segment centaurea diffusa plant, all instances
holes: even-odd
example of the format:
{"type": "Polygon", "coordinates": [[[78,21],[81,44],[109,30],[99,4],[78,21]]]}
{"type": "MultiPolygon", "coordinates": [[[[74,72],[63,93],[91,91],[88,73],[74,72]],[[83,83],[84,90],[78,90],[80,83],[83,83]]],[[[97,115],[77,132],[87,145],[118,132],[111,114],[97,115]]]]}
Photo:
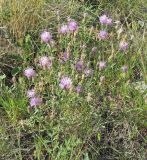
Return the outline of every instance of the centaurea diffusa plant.
{"type": "Polygon", "coordinates": [[[66,76],[65,76],[61,78],[59,85],[61,88],[62,89],[66,89],[67,90],[71,89],[72,85],[72,81],[71,78],[70,78],[66,76]]]}
{"type": "MultiPolygon", "coordinates": [[[[55,159],[81,159],[85,158],[92,159],[109,159],[109,155],[100,156],[100,154],[109,153],[107,149],[107,142],[111,147],[111,142],[113,142],[114,151],[110,150],[111,154],[118,155],[121,151],[117,145],[121,145],[121,137],[124,136],[123,142],[130,135],[130,131],[137,121],[141,112],[138,108],[140,101],[143,106],[142,97],[137,93],[135,97],[136,92],[131,84],[135,77],[138,72],[136,64],[138,60],[138,55],[132,54],[122,54],[125,50],[128,53],[136,49],[131,46],[133,41],[126,32],[125,25],[123,33],[118,36],[115,22],[112,26],[113,21],[109,16],[104,15],[100,18],[100,22],[96,21],[90,14],[81,18],[69,19],[65,23],[65,17],[61,17],[59,12],[57,21],[54,21],[47,30],[52,30],[52,32],[44,31],[41,35],[40,42],[35,43],[35,51],[30,53],[23,63],[24,70],[24,76],[28,78],[19,77],[19,72],[17,75],[14,89],[15,91],[12,95],[4,96],[6,94],[0,96],[1,103],[1,97],[11,103],[5,107],[8,112],[14,114],[15,110],[19,115],[22,109],[25,114],[17,119],[23,119],[29,127],[29,133],[34,134],[35,142],[33,154],[33,158],[42,159],[45,152],[46,158],[55,159]],[[16,92],[15,87],[19,84],[21,89],[16,92]],[[20,101],[16,93],[22,95],[20,101]],[[27,113],[27,105],[32,112],[27,113]],[[115,120],[120,118],[119,125],[115,120]],[[126,124],[129,130],[124,129],[126,124]],[[131,115],[135,113],[136,119],[131,115]],[[92,150],[98,150],[97,154],[92,150]],[[117,154],[113,153],[118,150],[117,154]],[[34,66],[30,67],[24,68],[27,66],[34,66]],[[119,136],[116,138],[116,133],[119,136]]],[[[124,151],[128,147],[128,143],[124,143],[120,148],[124,151]]],[[[116,159],[120,159],[121,153],[116,159]]],[[[129,148],[133,147],[131,142],[129,148]]],[[[2,106],[4,106],[8,103],[3,103],[2,106]]],[[[123,156],[124,159],[129,157],[123,156]]],[[[132,160],[133,154],[130,156],[132,160]]],[[[131,135],[136,136],[136,133],[131,135]]],[[[115,159],[114,157],[110,159],[115,159]]]]}
{"type": "Polygon", "coordinates": [[[128,43],[125,41],[121,41],[119,45],[119,47],[120,51],[124,51],[127,50],[128,46],[128,43]]]}
{"type": "Polygon", "coordinates": [[[78,25],[76,21],[70,19],[68,23],[68,27],[71,32],[73,32],[77,31],[78,27],[78,25]]]}
{"type": "Polygon", "coordinates": [[[24,76],[25,76],[29,79],[30,79],[36,76],[36,71],[32,68],[31,67],[24,70],[24,76]]]}
{"type": "Polygon", "coordinates": [[[36,93],[34,88],[30,89],[27,91],[27,96],[28,98],[32,98],[36,96],[36,93]]]}
{"type": "Polygon", "coordinates": [[[99,64],[99,69],[100,71],[106,68],[106,62],[104,61],[100,61],[99,64]]]}
{"type": "Polygon", "coordinates": [[[98,37],[100,40],[104,40],[108,38],[108,35],[107,31],[103,30],[98,33],[98,37]]]}
{"type": "Polygon", "coordinates": [[[39,106],[42,104],[42,99],[38,96],[33,96],[35,97],[31,97],[30,100],[30,107],[34,107],[39,106]]]}
{"type": "Polygon", "coordinates": [[[82,71],[84,67],[83,61],[81,60],[79,60],[77,61],[75,66],[77,71],[82,71]]]}
{"type": "Polygon", "coordinates": [[[82,88],[79,84],[76,88],[76,91],[78,94],[82,92],[82,88]]]}
{"type": "Polygon", "coordinates": [[[41,40],[46,43],[47,43],[52,40],[52,34],[49,32],[45,31],[41,33],[41,40]]]}
{"type": "Polygon", "coordinates": [[[100,24],[101,23],[103,25],[112,25],[112,19],[107,17],[105,14],[99,17],[100,24]]]}
{"type": "Polygon", "coordinates": [[[50,69],[52,65],[52,61],[50,57],[44,56],[42,57],[40,57],[39,61],[39,65],[44,69],[50,69]]]}
{"type": "Polygon", "coordinates": [[[60,29],[59,28],[59,33],[62,34],[67,34],[69,32],[69,28],[68,25],[62,25],[60,29]]]}

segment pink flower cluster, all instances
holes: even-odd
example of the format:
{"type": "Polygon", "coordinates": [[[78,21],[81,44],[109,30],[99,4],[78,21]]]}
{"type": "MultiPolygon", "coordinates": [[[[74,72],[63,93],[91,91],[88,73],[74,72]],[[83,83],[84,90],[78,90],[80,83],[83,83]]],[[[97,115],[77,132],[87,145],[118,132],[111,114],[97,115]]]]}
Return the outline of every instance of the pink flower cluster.
{"type": "MultiPolygon", "coordinates": [[[[30,107],[38,106],[42,104],[42,99],[37,95],[36,94],[34,87],[33,89],[27,91],[27,96],[30,100],[30,107]]],[[[50,69],[52,65],[52,63],[51,58],[50,58],[46,56],[42,56],[39,60],[39,66],[43,68],[43,69],[47,69],[45,68],[50,69]]],[[[29,79],[34,78],[36,75],[36,71],[31,67],[29,68],[28,68],[24,70],[24,76],[25,76],[29,79]]]]}
{"type": "Polygon", "coordinates": [[[78,28],[77,22],[73,20],[70,19],[66,25],[62,25],[60,29],[59,28],[59,33],[64,34],[66,34],[70,32],[76,32],[78,28]]]}
{"type": "Polygon", "coordinates": [[[77,71],[82,71],[84,67],[83,61],[82,60],[78,60],[76,63],[76,67],[77,71]]]}
{"type": "Polygon", "coordinates": [[[119,45],[119,49],[120,51],[124,51],[127,50],[128,46],[128,43],[124,41],[121,41],[119,45]]]}
{"type": "Polygon", "coordinates": [[[49,32],[45,31],[41,33],[41,40],[46,43],[47,43],[52,40],[52,34],[49,32]]]}
{"type": "MultiPolygon", "coordinates": [[[[69,19],[67,23],[67,24],[62,25],[59,30],[59,33],[64,35],[68,33],[73,33],[77,31],[78,30],[78,26],[77,22],[71,19],[69,19]]],[[[39,98],[41,97],[37,95],[34,88],[31,89],[27,91],[27,96],[29,99],[30,107],[38,106],[42,104],[42,98],[39,98]]],[[[89,77],[93,75],[93,69],[84,66],[83,59],[82,60],[83,57],[79,58],[81,59],[78,59],[75,65],[75,69],[79,72],[80,72],[84,73],[85,77],[89,77]]],[[[45,70],[46,69],[51,69],[52,65],[52,58],[47,56],[41,56],[38,61],[39,67],[45,70]]],[[[59,84],[60,89],[69,90],[71,89],[73,85],[72,80],[71,78],[67,76],[64,76],[60,79],[59,84]]],[[[35,69],[34,71],[33,67],[29,67],[24,70],[24,76],[26,76],[29,80],[34,78],[37,75],[35,69]]],[[[52,35],[50,32],[46,31],[45,31],[41,33],[41,41],[45,43],[48,43],[53,41],[52,39],[52,35]]],[[[99,17],[100,24],[105,25],[112,25],[112,19],[107,17],[106,15],[103,15],[99,17]]],[[[108,37],[109,36],[107,30],[103,30],[105,29],[101,30],[100,30],[97,36],[100,40],[106,40],[108,37]]],[[[119,43],[119,50],[122,51],[126,51],[128,47],[128,43],[124,40],[119,43]]],[[[104,70],[107,66],[106,61],[100,61],[98,64],[99,71],[100,71],[104,70]]],[[[63,52],[62,58],[61,60],[63,63],[70,59],[69,54],[67,51],[63,52]]],[[[77,85],[77,86],[75,89],[76,93],[80,94],[79,93],[83,90],[82,89],[81,85],[77,85]]],[[[122,72],[126,73],[128,71],[128,67],[129,66],[125,65],[121,67],[122,72]]],[[[99,80],[101,83],[105,81],[105,76],[103,75],[101,75],[99,80]]],[[[92,53],[96,53],[98,49],[96,48],[98,47],[93,47],[91,51],[92,53]]],[[[82,45],[81,47],[82,49],[86,48],[86,45],[82,45]]],[[[90,64],[86,65],[89,66],[89,65],[90,64]]]]}
{"type": "Polygon", "coordinates": [[[103,30],[101,30],[98,35],[98,37],[100,40],[104,40],[108,38],[108,35],[107,31],[103,30]]]}
{"type": "Polygon", "coordinates": [[[62,53],[60,60],[61,63],[64,63],[68,61],[70,57],[69,53],[65,51],[65,52],[62,53]]]}
{"type": "Polygon", "coordinates": [[[36,93],[34,88],[31,89],[27,91],[27,96],[29,99],[30,107],[34,107],[38,106],[42,104],[42,100],[36,93]]]}
{"type": "Polygon", "coordinates": [[[29,68],[28,68],[24,71],[24,75],[29,79],[30,79],[36,76],[36,71],[31,67],[29,68]]]}
{"type": "Polygon", "coordinates": [[[101,16],[100,17],[99,19],[101,24],[106,25],[112,25],[112,19],[107,17],[105,14],[101,16]]]}
{"type": "MultiPolygon", "coordinates": [[[[100,16],[99,19],[100,23],[103,25],[112,25],[112,19],[107,17],[107,15],[103,14],[105,15],[100,16]]],[[[100,40],[104,40],[108,38],[108,32],[106,30],[102,30],[98,33],[98,37],[100,40]]],[[[119,44],[119,50],[122,51],[126,51],[128,47],[128,43],[127,42],[123,40],[123,42],[122,40],[119,44]]]]}
{"type": "Polygon", "coordinates": [[[100,61],[99,64],[99,69],[100,71],[106,68],[106,62],[104,61],[100,61]]]}
{"type": "MultiPolygon", "coordinates": [[[[64,76],[60,79],[60,81],[59,85],[61,89],[70,90],[72,87],[72,79],[70,77],[64,76]]],[[[79,94],[80,93],[82,92],[82,89],[81,85],[79,85],[75,88],[75,92],[79,94]]]]}
{"type": "Polygon", "coordinates": [[[50,58],[46,56],[42,56],[39,60],[39,65],[44,69],[50,69],[52,65],[52,61],[51,58],[50,58]]]}
{"type": "Polygon", "coordinates": [[[64,77],[60,80],[60,84],[58,85],[62,88],[60,89],[64,89],[69,90],[72,86],[72,82],[71,78],[70,78],[66,76],[64,77]]]}

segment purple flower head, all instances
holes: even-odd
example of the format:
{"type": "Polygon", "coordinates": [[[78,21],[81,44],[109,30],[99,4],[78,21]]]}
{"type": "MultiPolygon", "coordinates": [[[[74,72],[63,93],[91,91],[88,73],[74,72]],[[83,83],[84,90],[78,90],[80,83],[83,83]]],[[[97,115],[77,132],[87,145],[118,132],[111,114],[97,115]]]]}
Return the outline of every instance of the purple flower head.
{"type": "Polygon", "coordinates": [[[107,25],[111,25],[110,26],[112,25],[112,20],[113,19],[109,18],[107,20],[107,25]]]}
{"type": "Polygon", "coordinates": [[[68,25],[64,25],[60,27],[62,28],[59,29],[59,33],[63,34],[67,34],[69,30],[68,25]]]}
{"type": "Polygon", "coordinates": [[[79,93],[83,90],[82,89],[80,85],[79,84],[76,88],[76,92],[79,93]]]}
{"type": "Polygon", "coordinates": [[[73,32],[77,31],[78,27],[77,22],[73,20],[70,20],[68,23],[68,27],[71,32],[73,32]]]}
{"type": "Polygon", "coordinates": [[[42,99],[40,97],[36,96],[31,98],[30,99],[30,105],[31,107],[38,106],[42,104],[42,99]]]}
{"type": "Polygon", "coordinates": [[[27,91],[27,96],[28,98],[32,98],[36,96],[36,93],[34,88],[27,91]]]}
{"type": "Polygon", "coordinates": [[[82,71],[84,66],[83,63],[83,61],[82,60],[78,60],[76,64],[76,70],[78,71],[82,71]]]}
{"type": "Polygon", "coordinates": [[[128,43],[124,41],[121,41],[119,45],[119,50],[121,51],[125,51],[128,47],[128,43]]]}
{"type": "Polygon", "coordinates": [[[99,64],[99,70],[101,70],[105,69],[106,65],[106,62],[104,61],[100,61],[99,64]]]}
{"type": "Polygon", "coordinates": [[[69,53],[68,52],[64,52],[63,55],[63,60],[65,63],[68,59],[69,61],[69,53]]]}
{"type": "Polygon", "coordinates": [[[43,68],[45,69],[46,68],[50,69],[52,65],[52,62],[50,58],[46,56],[44,56],[40,58],[39,61],[39,65],[43,68]]]}
{"type": "Polygon", "coordinates": [[[102,15],[102,17],[101,15],[99,19],[101,24],[108,25],[112,25],[112,19],[107,17],[106,15],[102,15]]]}
{"type": "Polygon", "coordinates": [[[61,63],[64,63],[69,60],[70,56],[68,52],[64,51],[66,52],[62,53],[60,60],[61,63]]]}
{"type": "Polygon", "coordinates": [[[88,77],[92,75],[93,74],[93,70],[88,68],[87,67],[84,71],[86,77],[88,77]]]}
{"type": "Polygon", "coordinates": [[[71,78],[67,77],[63,77],[60,81],[59,87],[60,85],[61,89],[66,89],[67,90],[71,88],[72,86],[72,82],[71,78]]]}
{"type": "Polygon", "coordinates": [[[46,31],[45,31],[41,33],[41,40],[46,43],[49,43],[47,42],[51,41],[52,37],[51,33],[46,31]]]}
{"type": "Polygon", "coordinates": [[[128,71],[128,66],[125,65],[121,67],[122,71],[123,73],[124,71],[124,73],[128,71]]]}
{"type": "Polygon", "coordinates": [[[99,19],[101,24],[107,24],[107,19],[109,18],[105,15],[102,15],[102,17],[101,15],[99,19]]]}
{"type": "Polygon", "coordinates": [[[29,79],[35,77],[36,75],[36,71],[32,68],[28,68],[24,70],[24,76],[25,76],[29,79]]]}
{"type": "Polygon", "coordinates": [[[103,30],[99,32],[98,36],[100,40],[105,40],[108,36],[108,35],[107,31],[103,30]]]}

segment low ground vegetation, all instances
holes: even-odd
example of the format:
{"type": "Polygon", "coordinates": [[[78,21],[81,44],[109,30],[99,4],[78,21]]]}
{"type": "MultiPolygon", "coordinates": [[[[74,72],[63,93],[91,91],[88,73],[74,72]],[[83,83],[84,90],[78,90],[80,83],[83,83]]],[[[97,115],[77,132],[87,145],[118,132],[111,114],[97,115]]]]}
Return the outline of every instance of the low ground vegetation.
{"type": "Polygon", "coordinates": [[[92,160],[146,160],[146,117],[147,95],[146,91],[147,87],[147,64],[146,47],[147,38],[146,33],[147,25],[145,17],[146,13],[146,5],[145,1],[141,1],[134,3],[134,1],[122,0],[116,2],[107,0],[101,1],[70,1],[30,0],[18,1],[20,0],[6,1],[1,0],[1,29],[0,40],[1,44],[0,59],[0,141],[0,159],[9,160],[9,159],[20,160],[92,160]]]}

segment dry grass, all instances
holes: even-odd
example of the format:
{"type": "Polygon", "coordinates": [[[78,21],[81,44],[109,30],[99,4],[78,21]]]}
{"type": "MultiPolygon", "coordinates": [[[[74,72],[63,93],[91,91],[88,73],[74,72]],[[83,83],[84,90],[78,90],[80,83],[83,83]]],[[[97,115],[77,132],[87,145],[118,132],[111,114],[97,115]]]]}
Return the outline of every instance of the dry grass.
{"type": "Polygon", "coordinates": [[[22,38],[28,30],[28,29],[32,29],[36,26],[38,21],[39,21],[39,18],[36,12],[35,12],[36,10],[39,14],[40,13],[43,6],[43,1],[41,0],[22,0],[24,1],[14,0],[6,1],[4,0],[2,3],[2,12],[6,14],[3,15],[3,25],[6,25],[7,29],[11,31],[11,33],[17,34],[16,35],[17,38],[22,38]],[[5,19],[6,18],[8,19],[5,19]]]}
{"type": "Polygon", "coordinates": [[[17,0],[1,0],[0,5],[1,3],[1,9],[2,23],[1,21],[2,26],[6,28],[6,29],[11,35],[11,36],[15,37],[15,40],[21,41],[23,40],[26,33],[35,32],[39,31],[40,29],[44,29],[45,25],[47,28],[49,24],[53,23],[54,24],[55,17],[57,16],[57,12],[59,11],[63,18],[67,15],[72,15],[77,12],[80,6],[77,2],[76,6],[73,2],[67,0],[63,1],[58,1],[60,2],[50,0],[47,2],[44,0],[21,0],[23,1],[17,0]]]}

